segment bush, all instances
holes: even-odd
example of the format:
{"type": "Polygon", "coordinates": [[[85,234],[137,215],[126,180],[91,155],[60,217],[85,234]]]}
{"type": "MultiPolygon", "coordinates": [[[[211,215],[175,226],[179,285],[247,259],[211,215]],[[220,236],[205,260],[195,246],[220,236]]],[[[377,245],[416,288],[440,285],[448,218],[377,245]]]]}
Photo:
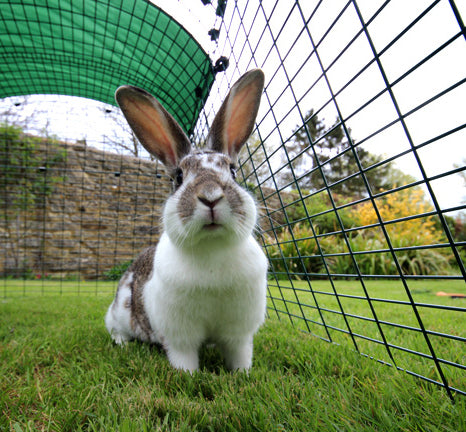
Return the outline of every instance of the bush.
{"type": "MultiPolygon", "coordinates": [[[[343,240],[336,241],[335,237],[328,237],[322,240],[321,246],[325,254],[342,254],[325,258],[332,273],[348,275],[358,273],[353,261],[355,261],[361,274],[370,275],[399,275],[398,270],[391,252],[382,252],[388,249],[384,236],[379,238],[359,234],[349,236],[349,242],[354,259],[350,255],[346,244],[343,240]]],[[[452,269],[449,263],[450,254],[438,249],[428,248],[424,249],[408,249],[396,252],[396,256],[402,272],[409,275],[429,275],[452,274],[452,269]]],[[[392,244],[393,248],[416,246],[406,243],[402,238],[392,244]]]]}
{"type": "MultiPolygon", "coordinates": [[[[381,220],[386,223],[385,227],[392,246],[403,250],[395,252],[403,273],[411,275],[424,275],[449,274],[453,271],[449,263],[451,256],[450,250],[431,247],[448,241],[434,216],[421,216],[411,219],[403,219],[408,217],[426,214],[432,211],[433,207],[425,198],[424,193],[421,189],[416,187],[402,190],[382,197],[376,203],[381,220]],[[388,223],[398,219],[402,219],[398,222],[388,223]]],[[[379,222],[376,212],[371,202],[366,202],[353,210],[353,218],[359,226],[367,226],[379,222]]],[[[386,253],[371,257],[367,254],[362,256],[361,262],[368,260],[382,260],[390,259],[393,264],[379,262],[376,266],[377,270],[383,269],[384,274],[398,274],[397,269],[390,253],[386,253]]],[[[353,250],[358,251],[375,250],[370,248],[371,237],[363,231],[351,239],[353,250]]],[[[378,243],[376,249],[388,249],[388,244],[384,240],[378,243]]]]}
{"type": "MultiPolygon", "coordinates": [[[[331,232],[340,231],[341,227],[336,214],[333,208],[328,195],[325,191],[305,198],[303,202],[299,201],[286,209],[290,221],[301,221],[306,219],[308,214],[312,221],[313,227],[323,234],[331,232]]],[[[348,211],[342,209],[337,212],[344,227],[347,228],[354,226],[354,221],[351,215],[348,211]]],[[[332,194],[336,205],[341,205],[352,201],[349,199],[337,194],[332,194]]],[[[298,199],[298,194],[295,198],[298,199]]]]}
{"type": "Polygon", "coordinates": [[[122,276],[129,267],[131,265],[132,261],[128,261],[117,264],[103,274],[103,276],[104,280],[113,281],[120,280],[122,276]]]}
{"type": "Polygon", "coordinates": [[[10,211],[1,217],[15,218],[10,213],[17,213],[21,210],[33,210],[42,203],[43,199],[52,194],[54,185],[64,179],[59,176],[55,175],[54,167],[66,159],[66,152],[58,147],[55,139],[45,139],[24,134],[21,128],[16,126],[0,124],[0,165],[2,169],[0,173],[0,180],[4,190],[0,197],[0,204],[10,211]],[[47,151],[43,152],[44,146],[47,146],[47,151]],[[48,178],[45,179],[45,172],[48,178]]]}
{"type": "MultiPolygon", "coordinates": [[[[316,238],[306,220],[278,233],[277,240],[268,238],[267,252],[271,261],[272,270],[279,273],[278,277],[287,277],[288,272],[292,278],[301,278],[306,274],[310,274],[314,277],[327,274],[325,264],[331,274],[352,275],[357,274],[356,263],[361,274],[370,275],[399,275],[392,253],[388,249],[388,243],[379,224],[377,215],[371,201],[355,206],[341,217],[345,228],[358,226],[362,228],[348,234],[348,242],[354,257],[350,255],[347,242],[341,233],[334,212],[327,213],[319,222],[312,221],[317,234],[322,233],[335,233],[316,238]]],[[[432,206],[426,201],[423,191],[419,188],[410,188],[381,197],[376,204],[382,221],[386,223],[385,228],[393,248],[402,249],[395,252],[401,270],[404,274],[415,275],[431,275],[450,274],[454,271],[450,263],[452,255],[449,248],[432,247],[447,241],[434,216],[423,216],[405,220],[406,217],[421,215],[432,211],[432,206]],[[399,222],[389,223],[400,218],[399,222]]],[[[306,205],[313,205],[313,214],[319,213],[319,204],[322,208],[326,203],[315,201],[306,205]]]]}
{"type": "Polygon", "coordinates": [[[288,273],[292,274],[292,278],[301,279],[301,275],[320,272],[323,266],[323,260],[318,254],[318,246],[316,240],[313,236],[311,230],[303,225],[297,224],[288,230],[284,230],[277,235],[277,242],[273,239],[269,237],[266,242],[268,245],[266,248],[270,263],[272,272],[279,278],[287,278],[288,273]]]}

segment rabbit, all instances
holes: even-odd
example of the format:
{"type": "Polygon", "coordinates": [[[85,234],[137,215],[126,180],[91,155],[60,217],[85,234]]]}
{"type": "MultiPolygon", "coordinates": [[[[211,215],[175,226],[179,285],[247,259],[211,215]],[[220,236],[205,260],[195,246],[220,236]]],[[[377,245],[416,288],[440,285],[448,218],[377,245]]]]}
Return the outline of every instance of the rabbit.
{"type": "Polygon", "coordinates": [[[252,364],[253,337],[266,317],[267,259],[253,235],[256,224],[257,210],[254,198],[235,181],[237,156],[253,129],[264,84],[264,74],[259,68],[245,73],[232,87],[215,118],[207,137],[205,149],[193,149],[188,138],[175,120],[152,95],[137,87],[125,86],[118,88],[115,97],[129,124],[144,147],[165,165],[174,183],[174,190],[165,203],[162,216],[163,231],[157,244],[144,250],[121,278],[115,297],[105,317],[106,328],[115,342],[120,345],[134,339],[162,345],[172,367],[192,373],[199,369],[199,349],[204,344],[215,344],[223,355],[226,367],[231,370],[249,370],[252,364]]]}

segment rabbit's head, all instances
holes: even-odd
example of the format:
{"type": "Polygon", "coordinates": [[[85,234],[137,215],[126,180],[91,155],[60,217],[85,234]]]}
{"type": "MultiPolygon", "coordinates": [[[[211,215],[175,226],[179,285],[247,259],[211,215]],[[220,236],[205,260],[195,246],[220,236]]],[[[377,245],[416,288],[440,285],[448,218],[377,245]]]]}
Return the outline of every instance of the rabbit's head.
{"type": "Polygon", "coordinates": [[[205,149],[195,150],[180,126],[155,98],[144,90],[130,86],[120,87],[116,93],[116,99],[132,129],[144,147],[165,165],[174,183],[174,192],[167,200],[163,214],[164,229],[172,241],[179,246],[194,246],[201,241],[214,242],[220,240],[222,243],[244,239],[251,234],[256,222],[256,207],[253,198],[236,183],[237,155],[252,132],[264,84],[264,76],[261,70],[256,69],[245,74],[234,84],[216,116],[208,135],[205,149]]]}

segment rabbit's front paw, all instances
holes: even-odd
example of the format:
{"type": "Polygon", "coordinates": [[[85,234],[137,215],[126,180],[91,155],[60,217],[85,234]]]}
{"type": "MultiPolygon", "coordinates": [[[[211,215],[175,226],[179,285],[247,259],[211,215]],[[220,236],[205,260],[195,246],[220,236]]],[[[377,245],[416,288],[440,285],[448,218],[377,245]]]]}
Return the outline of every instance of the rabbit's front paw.
{"type": "Polygon", "coordinates": [[[197,350],[187,350],[185,351],[177,350],[173,348],[167,347],[167,352],[170,363],[174,368],[192,373],[199,369],[199,361],[198,354],[197,350]]]}
{"type": "Polygon", "coordinates": [[[243,370],[247,371],[251,368],[252,362],[253,348],[253,344],[252,337],[243,340],[231,341],[227,344],[223,345],[222,349],[224,356],[227,368],[231,370],[243,370]]]}

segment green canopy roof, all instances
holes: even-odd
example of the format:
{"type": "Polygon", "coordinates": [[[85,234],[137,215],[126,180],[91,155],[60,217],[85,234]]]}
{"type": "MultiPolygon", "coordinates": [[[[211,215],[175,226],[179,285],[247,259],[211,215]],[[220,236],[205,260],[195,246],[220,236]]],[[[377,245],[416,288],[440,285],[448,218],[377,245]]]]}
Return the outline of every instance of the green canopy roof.
{"type": "Polygon", "coordinates": [[[154,94],[174,116],[187,133],[191,132],[214,80],[214,74],[210,58],[192,36],[178,23],[159,8],[144,0],[34,0],[6,1],[0,0],[0,98],[29,94],[65,94],[95,99],[110,104],[115,104],[114,93],[117,87],[124,84],[136,85],[154,94]]]}

